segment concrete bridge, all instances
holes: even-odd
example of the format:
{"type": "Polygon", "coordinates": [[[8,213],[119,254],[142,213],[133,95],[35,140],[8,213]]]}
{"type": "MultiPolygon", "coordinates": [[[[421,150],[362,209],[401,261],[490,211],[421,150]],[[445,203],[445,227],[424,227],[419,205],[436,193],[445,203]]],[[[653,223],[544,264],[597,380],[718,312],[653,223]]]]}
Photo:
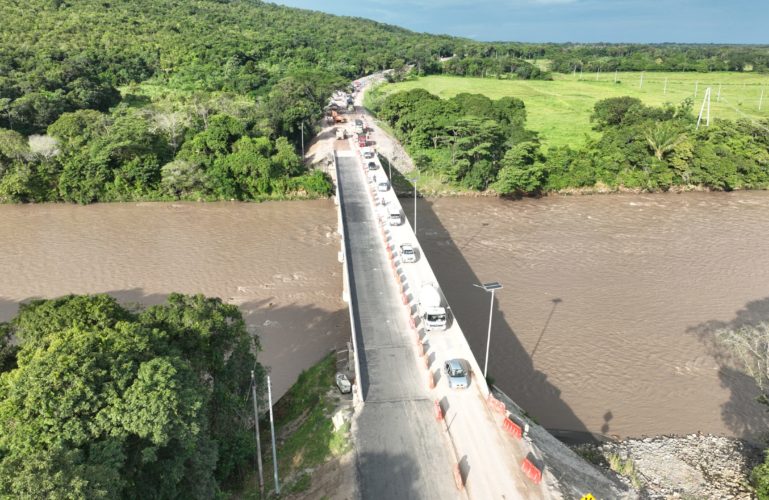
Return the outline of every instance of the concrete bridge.
{"type": "MultiPolygon", "coordinates": [[[[345,279],[345,298],[349,304],[356,362],[354,435],[358,481],[362,498],[390,499],[421,498],[527,499],[559,497],[557,485],[529,442],[520,435],[525,423],[507,413],[505,406],[493,397],[456,318],[452,319],[446,331],[425,332],[417,315],[418,292],[425,283],[438,283],[426,255],[422,252],[408,221],[398,227],[387,224],[387,210],[394,207],[404,213],[392,189],[380,193],[375,187],[355,145],[345,144],[335,155],[335,165],[345,279]],[[461,358],[471,370],[470,383],[468,389],[450,390],[442,369],[444,360],[461,358]],[[397,249],[401,243],[413,243],[419,258],[416,263],[402,263],[397,249]]],[[[375,158],[378,168],[373,172],[379,181],[387,177],[375,158]]]]}

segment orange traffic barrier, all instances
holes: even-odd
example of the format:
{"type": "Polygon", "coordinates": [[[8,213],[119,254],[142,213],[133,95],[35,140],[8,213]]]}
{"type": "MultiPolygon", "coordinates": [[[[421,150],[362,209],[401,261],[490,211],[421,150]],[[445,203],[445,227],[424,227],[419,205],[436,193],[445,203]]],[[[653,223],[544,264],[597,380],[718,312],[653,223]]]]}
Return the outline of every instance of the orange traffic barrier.
{"type": "Polygon", "coordinates": [[[416,323],[414,319],[410,314],[409,316],[409,322],[410,326],[412,329],[416,329],[416,323]]]}
{"type": "Polygon", "coordinates": [[[522,470],[531,481],[535,484],[539,484],[542,478],[542,474],[541,470],[536,467],[527,457],[522,463],[522,470]]]}
{"type": "Polygon", "coordinates": [[[425,355],[422,356],[422,357],[425,368],[429,370],[429,366],[430,364],[429,360],[429,356],[425,355]]]}
{"type": "Polygon", "coordinates": [[[459,464],[455,464],[453,474],[454,474],[455,484],[458,490],[460,490],[460,491],[464,489],[464,484],[459,464]]]}
{"type": "Polygon", "coordinates": [[[434,377],[432,372],[429,372],[428,375],[428,385],[429,389],[434,389],[435,387],[435,382],[434,377]]]}
{"type": "Polygon", "coordinates": [[[408,304],[409,303],[408,298],[405,293],[402,293],[402,301],[404,305],[408,304]]]}
{"type": "Polygon", "coordinates": [[[504,430],[513,436],[518,439],[522,439],[522,430],[520,426],[519,426],[510,419],[509,418],[505,418],[502,425],[504,430]]]}
{"type": "Polygon", "coordinates": [[[492,394],[489,394],[487,401],[489,406],[494,410],[501,414],[506,414],[506,408],[505,404],[501,401],[497,400],[492,394]]]}
{"type": "Polygon", "coordinates": [[[442,409],[438,400],[434,400],[434,412],[436,421],[442,421],[444,417],[442,409]]]}
{"type": "Polygon", "coordinates": [[[423,357],[425,353],[424,346],[424,344],[420,342],[417,342],[417,347],[418,355],[421,357],[423,357]]]}

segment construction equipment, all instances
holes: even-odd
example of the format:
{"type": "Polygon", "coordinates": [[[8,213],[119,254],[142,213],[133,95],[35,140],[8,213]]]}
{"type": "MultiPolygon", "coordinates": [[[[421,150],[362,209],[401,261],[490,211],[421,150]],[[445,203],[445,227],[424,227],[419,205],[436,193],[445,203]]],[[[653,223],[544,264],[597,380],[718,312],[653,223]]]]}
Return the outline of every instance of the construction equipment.
{"type": "Polygon", "coordinates": [[[342,116],[335,111],[332,110],[332,116],[335,124],[336,123],[344,123],[347,121],[345,117],[342,116]]]}

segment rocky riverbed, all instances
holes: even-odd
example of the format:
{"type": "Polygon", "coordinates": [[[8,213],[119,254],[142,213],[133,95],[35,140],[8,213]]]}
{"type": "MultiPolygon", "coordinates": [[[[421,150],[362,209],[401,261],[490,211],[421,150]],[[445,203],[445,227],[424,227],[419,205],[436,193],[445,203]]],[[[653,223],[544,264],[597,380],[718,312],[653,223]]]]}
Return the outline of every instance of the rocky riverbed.
{"type": "Polygon", "coordinates": [[[762,450],[742,440],[710,435],[691,434],[683,437],[661,437],[625,440],[594,445],[579,445],[572,447],[577,453],[606,469],[610,473],[617,474],[622,480],[639,491],[640,498],[653,500],[675,498],[730,499],[748,499],[755,498],[748,481],[751,469],[762,460],[762,450]]]}

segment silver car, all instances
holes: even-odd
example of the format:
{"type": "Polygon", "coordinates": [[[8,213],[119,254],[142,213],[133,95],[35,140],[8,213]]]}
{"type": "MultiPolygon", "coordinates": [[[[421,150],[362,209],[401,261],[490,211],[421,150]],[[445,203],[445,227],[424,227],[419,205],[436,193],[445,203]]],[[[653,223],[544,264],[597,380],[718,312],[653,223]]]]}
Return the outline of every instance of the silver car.
{"type": "Polygon", "coordinates": [[[468,387],[469,383],[467,373],[460,359],[453,359],[445,362],[444,365],[444,371],[446,374],[448,381],[449,389],[463,389],[468,387]]]}

